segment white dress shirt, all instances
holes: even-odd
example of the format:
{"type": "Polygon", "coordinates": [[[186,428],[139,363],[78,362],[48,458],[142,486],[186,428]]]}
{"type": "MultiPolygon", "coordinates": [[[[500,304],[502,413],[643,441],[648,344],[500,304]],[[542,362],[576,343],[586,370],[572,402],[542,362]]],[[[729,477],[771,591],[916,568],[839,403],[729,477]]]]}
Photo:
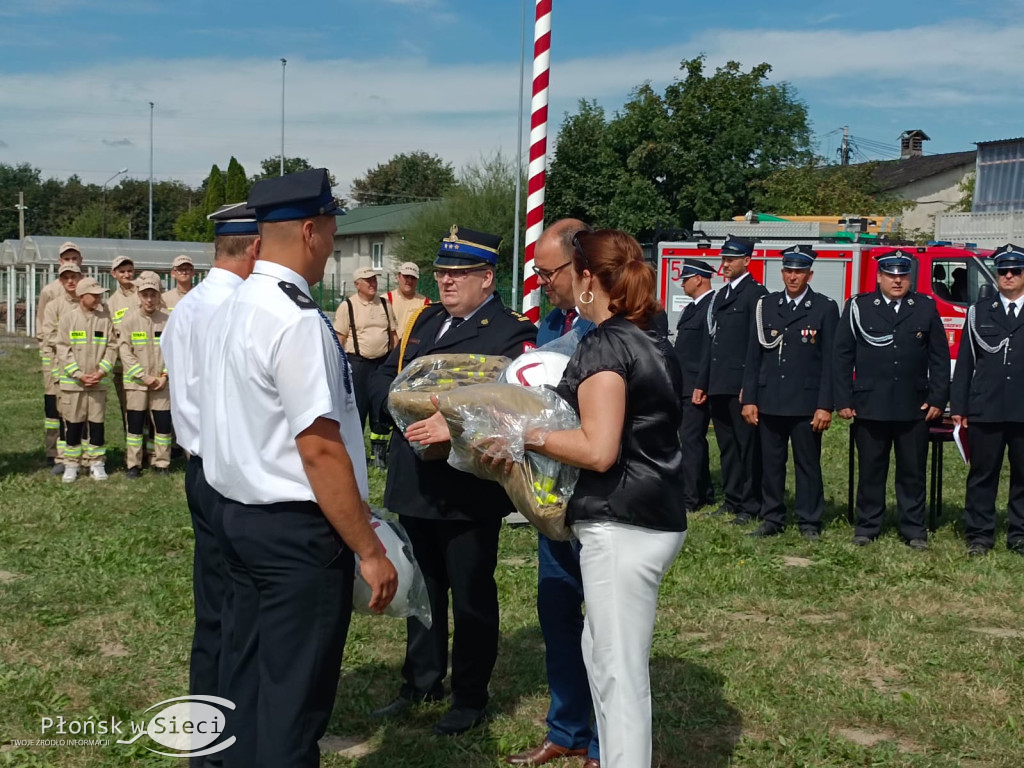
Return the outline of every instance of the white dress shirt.
{"type": "Polygon", "coordinates": [[[369,498],[363,435],[348,367],[333,330],[309,297],[309,287],[300,275],[277,263],[259,260],[251,277],[219,307],[208,326],[202,371],[200,451],[207,480],[221,495],[244,504],[266,504],[294,501],[316,501],[297,448],[295,438],[321,416],[336,423],[351,460],[361,498],[369,498]],[[302,294],[298,302],[281,287],[289,282],[302,294]]]}
{"type": "Polygon", "coordinates": [[[208,336],[208,324],[215,311],[244,281],[241,277],[228,270],[214,267],[200,283],[180,300],[167,322],[162,338],[161,346],[168,375],[172,417],[177,442],[191,455],[200,455],[200,422],[199,418],[200,374],[203,357],[203,342],[208,336]]]}
{"type": "Polygon", "coordinates": [[[1012,301],[1000,293],[1000,298],[1004,311],[1009,315],[1009,308],[1011,304],[1016,305],[1015,316],[1018,318],[1022,317],[1021,312],[1024,307],[1024,296],[1020,297],[1012,301]]]}

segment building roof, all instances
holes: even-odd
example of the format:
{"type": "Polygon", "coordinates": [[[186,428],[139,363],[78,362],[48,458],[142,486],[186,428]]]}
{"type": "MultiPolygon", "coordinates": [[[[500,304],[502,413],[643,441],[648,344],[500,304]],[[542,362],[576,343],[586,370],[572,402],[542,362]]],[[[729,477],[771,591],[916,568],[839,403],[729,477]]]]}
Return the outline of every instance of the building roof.
{"type": "MultiPolygon", "coordinates": [[[[212,243],[84,238],[71,238],[80,247],[83,258],[83,266],[108,269],[115,255],[126,255],[132,260],[137,270],[169,270],[173,259],[180,254],[188,254],[193,260],[196,268],[200,270],[209,269],[213,261],[214,247],[212,243]]],[[[16,263],[24,265],[31,264],[44,267],[57,264],[60,244],[70,239],[66,237],[28,236],[20,244],[16,263]]]]}
{"type": "Polygon", "coordinates": [[[430,202],[416,202],[385,205],[360,207],[348,211],[346,215],[337,217],[337,226],[336,237],[341,237],[368,234],[397,232],[405,228],[418,212],[425,206],[430,205],[430,202]]]}
{"type": "Polygon", "coordinates": [[[995,140],[975,142],[978,147],[1002,144],[1016,143],[1024,141],[1024,137],[1017,137],[1013,138],[1001,139],[995,140]]]}
{"type": "Polygon", "coordinates": [[[977,153],[973,151],[916,156],[898,160],[880,162],[873,173],[873,180],[881,192],[892,191],[906,186],[917,181],[934,176],[955,168],[975,164],[977,153]]]}

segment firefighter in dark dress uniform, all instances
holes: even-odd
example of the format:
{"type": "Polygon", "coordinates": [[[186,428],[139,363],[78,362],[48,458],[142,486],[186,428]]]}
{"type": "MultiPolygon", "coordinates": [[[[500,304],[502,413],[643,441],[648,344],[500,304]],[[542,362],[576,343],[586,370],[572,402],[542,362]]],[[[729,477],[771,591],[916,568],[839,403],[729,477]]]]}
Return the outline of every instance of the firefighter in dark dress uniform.
{"type": "MultiPolygon", "coordinates": [[[[451,708],[433,729],[437,734],[458,734],[478,725],[485,718],[489,681],[497,656],[499,625],[497,589],[494,577],[501,519],[512,511],[512,504],[500,486],[452,468],[445,460],[423,461],[413,452],[410,441],[430,446],[449,442],[445,420],[438,414],[392,433],[384,506],[397,513],[413,544],[413,552],[423,572],[434,619],[430,630],[415,619],[408,620],[406,656],[402,671],[404,683],[396,699],[375,714],[388,717],[404,715],[413,702],[442,699],[448,664],[448,595],[450,590],[454,621],[452,649],[451,708]]],[[[526,317],[504,306],[494,289],[500,237],[455,227],[441,241],[434,266],[441,302],[424,307],[412,321],[407,337],[374,374],[370,385],[371,411],[385,423],[393,423],[387,407],[389,389],[399,370],[421,355],[467,353],[516,357],[536,341],[537,328],[526,317]]]]}
{"type": "Polygon", "coordinates": [[[969,556],[985,555],[994,545],[996,525],[995,504],[1004,453],[1008,451],[1010,467],[1007,543],[1008,549],[1024,556],[1024,398],[1021,393],[1024,372],[1024,248],[1008,243],[994,253],[999,296],[980,301],[969,309],[951,390],[952,420],[967,429],[967,440],[970,450],[970,467],[967,481],[965,511],[965,533],[969,556]]]}
{"type": "Polygon", "coordinates": [[[682,423],[679,431],[683,456],[683,498],[688,514],[715,500],[709,470],[709,449],[707,433],[711,418],[709,404],[693,405],[692,398],[701,363],[710,343],[707,327],[707,315],[714,293],[710,283],[715,271],[706,262],[695,259],[685,259],[680,274],[680,279],[684,292],[691,300],[680,315],[674,347],[683,375],[682,423]]]}
{"type": "Polygon", "coordinates": [[[709,404],[720,453],[725,502],[718,512],[734,512],[734,523],[745,524],[757,518],[761,505],[761,464],[757,429],[743,420],[741,400],[743,373],[756,303],[768,291],[748,273],[748,265],[753,252],[753,240],[729,235],[721,250],[721,272],[730,282],[712,298],[706,318],[709,341],[692,397],[693,405],[709,404]]]}
{"type": "Polygon", "coordinates": [[[839,315],[837,304],[829,297],[816,293],[809,285],[817,255],[808,245],[797,245],[782,251],[782,277],[787,289],[760,298],[755,309],[754,331],[749,345],[743,392],[743,414],[747,422],[758,426],[762,453],[762,491],[761,524],[751,535],[759,538],[783,532],[786,521],[785,493],[786,465],[790,441],[796,475],[796,517],[803,537],[817,540],[825,507],[820,457],[822,433],[830,427],[832,414],[832,347],[839,315]]]}
{"type": "Polygon", "coordinates": [[[942,321],[931,297],[910,291],[914,259],[908,251],[896,250],[878,255],[878,290],[857,295],[848,301],[836,333],[834,395],[836,410],[843,419],[855,418],[855,440],[859,458],[859,476],[856,505],[857,519],[853,544],[864,547],[880,535],[884,512],[890,451],[895,450],[896,474],[895,482],[900,534],[910,548],[927,549],[927,533],[925,525],[925,483],[928,442],[928,422],[940,417],[949,396],[950,356],[942,321]]]}

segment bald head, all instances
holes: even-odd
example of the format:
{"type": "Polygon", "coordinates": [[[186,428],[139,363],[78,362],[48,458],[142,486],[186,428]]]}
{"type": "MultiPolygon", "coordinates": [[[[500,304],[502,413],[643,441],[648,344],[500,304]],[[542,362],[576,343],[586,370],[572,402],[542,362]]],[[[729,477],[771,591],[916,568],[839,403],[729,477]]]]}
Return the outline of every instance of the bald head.
{"type": "Polygon", "coordinates": [[[538,279],[545,292],[550,303],[562,310],[572,309],[577,303],[572,286],[572,270],[568,266],[571,262],[574,253],[573,236],[580,231],[591,231],[590,227],[581,220],[569,218],[556,221],[544,230],[537,242],[534,254],[534,267],[538,274],[538,279]]]}

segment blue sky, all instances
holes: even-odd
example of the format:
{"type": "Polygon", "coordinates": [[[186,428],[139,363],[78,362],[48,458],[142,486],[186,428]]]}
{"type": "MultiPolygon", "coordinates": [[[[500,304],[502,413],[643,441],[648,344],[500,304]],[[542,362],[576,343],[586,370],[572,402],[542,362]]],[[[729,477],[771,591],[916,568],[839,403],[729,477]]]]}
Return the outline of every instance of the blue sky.
{"type": "MultiPolygon", "coordinates": [[[[158,177],[200,182],[214,161],[224,165],[233,153],[252,172],[262,158],[278,153],[280,140],[280,57],[287,57],[286,152],[332,168],[343,194],[350,180],[396,153],[418,149],[436,152],[458,166],[496,150],[515,153],[521,3],[517,0],[337,0],[230,3],[194,0],[0,0],[0,162],[30,162],[54,177],[77,173],[98,183],[125,165],[132,177],[148,175],[148,101],[155,102],[155,172],[158,177]]],[[[552,140],[563,115],[581,98],[593,98],[612,112],[623,103],[632,87],[646,80],[661,88],[675,77],[679,60],[705,52],[712,66],[733,58],[747,67],[765,60],[775,66],[774,79],[789,81],[808,105],[820,153],[829,155],[838,147],[835,129],[845,124],[862,140],[862,157],[881,158],[894,153],[901,130],[922,127],[932,138],[926,152],[971,150],[974,141],[1024,135],[1024,54],[1024,1],[941,0],[925,5],[864,0],[853,6],[818,0],[692,4],[667,0],[554,0],[552,67],[552,140]]]]}

